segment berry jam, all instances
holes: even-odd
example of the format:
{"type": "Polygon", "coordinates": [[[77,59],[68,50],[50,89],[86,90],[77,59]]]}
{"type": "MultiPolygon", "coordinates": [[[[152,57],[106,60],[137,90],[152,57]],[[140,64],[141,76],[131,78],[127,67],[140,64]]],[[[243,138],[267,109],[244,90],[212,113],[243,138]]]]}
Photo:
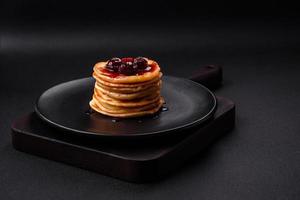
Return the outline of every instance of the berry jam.
{"type": "Polygon", "coordinates": [[[113,71],[106,69],[108,68],[104,68],[99,70],[101,71],[101,72],[107,76],[109,76],[111,78],[116,78],[123,75],[119,74],[121,73],[115,72],[111,72],[113,71]]]}
{"type": "Polygon", "coordinates": [[[156,65],[155,64],[149,65],[147,59],[143,57],[132,58],[130,57],[119,59],[121,58],[113,58],[108,61],[104,69],[101,69],[101,71],[111,78],[115,78],[119,76],[122,76],[141,75],[147,72],[151,72],[155,70],[156,69],[156,65]]]}
{"type": "Polygon", "coordinates": [[[130,62],[133,63],[134,62],[134,58],[130,57],[126,57],[121,59],[122,63],[130,62]]]}

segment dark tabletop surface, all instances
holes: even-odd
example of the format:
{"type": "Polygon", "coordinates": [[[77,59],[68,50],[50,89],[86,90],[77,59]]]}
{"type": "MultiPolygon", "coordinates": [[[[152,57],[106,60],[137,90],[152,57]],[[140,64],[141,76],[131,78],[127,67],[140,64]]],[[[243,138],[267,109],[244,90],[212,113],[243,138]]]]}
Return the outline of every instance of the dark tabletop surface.
{"type": "Polygon", "coordinates": [[[27,26],[23,24],[6,25],[1,29],[0,108],[0,199],[7,199],[170,199],[300,199],[300,78],[300,36],[299,20],[285,18],[277,19],[268,19],[261,20],[248,20],[204,19],[196,21],[167,23],[163,21],[151,25],[147,24],[136,26],[121,24],[116,27],[108,23],[99,25],[84,24],[73,26],[62,22],[54,25],[38,25],[27,26]],[[215,93],[232,99],[237,104],[236,128],[206,151],[176,173],[160,181],[149,184],[132,184],[56,162],[19,152],[12,148],[10,134],[10,124],[15,118],[32,110],[34,102],[41,92],[58,83],[78,78],[89,76],[96,61],[115,56],[142,55],[153,58],[159,62],[165,74],[188,78],[197,67],[207,64],[221,64],[224,70],[224,84],[215,93]]]}

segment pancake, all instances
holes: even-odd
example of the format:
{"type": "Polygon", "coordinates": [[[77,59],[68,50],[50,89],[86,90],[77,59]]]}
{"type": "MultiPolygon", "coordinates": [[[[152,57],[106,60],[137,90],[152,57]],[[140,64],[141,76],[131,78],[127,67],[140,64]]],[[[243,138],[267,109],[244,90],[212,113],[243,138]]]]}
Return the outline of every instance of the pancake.
{"type": "Polygon", "coordinates": [[[101,93],[105,94],[110,97],[114,99],[121,100],[130,100],[140,98],[151,95],[152,94],[158,92],[156,91],[160,91],[160,85],[155,86],[151,87],[146,90],[138,91],[140,92],[130,93],[118,93],[106,90],[103,88],[96,85],[95,88],[95,89],[100,91],[101,93]]]}
{"type": "Polygon", "coordinates": [[[147,85],[143,85],[135,87],[110,87],[105,85],[98,82],[96,83],[95,87],[100,87],[104,89],[105,90],[112,92],[119,93],[123,93],[127,94],[130,93],[134,93],[138,92],[151,88],[151,87],[160,86],[162,82],[161,81],[161,80],[156,81],[158,82],[154,82],[147,85]]]}
{"type": "Polygon", "coordinates": [[[156,107],[152,109],[148,110],[135,112],[121,113],[111,113],[103,110],[102,108],[97,106],[93,100],[90,102],[90,106],[96,111],[102,114],[107,115],[112,117],[127,118],[139,117],[141,116],[150,115],[154,114],[160,110],[162,106],[164,101],[161,99],[156,107]]]}
{"type": "Polygon", "coordinates": [[[152,84],[150,83],[156,82],[160,80],[161,80],[162,75],[163,75],[161,71],[159,74],[159,75],[151,80],[143,82],[133,83],[128,84],[120,83],[114,83],[108,82],[104,80],[100,79],[102,78],[98,76],[97,75],[94,71],[93,76],[97,81],[99,83],[109,87],[124,88],[133,88],[142,86],[152,84]]]}
{"type": "Polygon", "coordinates": [[[95,91],[93,99],[94,98],[97,99],[97,100],[102,102],[113,106],[126,107],[138,107],[145,106],[154,102],[158,100],[160,97],[159,93],[150,95],[146,97],[140,98],[142,99],[137,99],[133,101],[122,101],[113,99],[104,94],[103,94],[96,92],[95,91]]]}
{"type": "Polygon", "coordinates": [[[92,109],[99,113],[114,117],[124,117],[122,118],[136,117],[153,114],[159,110],[163,106],[164,100],[160,94],[162,83],[161,79],[162,75],[159,65],[155,61],[143,58],[125,58],[121,59],[117,58],[112,59],[107,62],[98,62],[94,67],[93,76],[96,80],[94,88],[94,93],[92,99],[89,104],[92,109]]]}
{"type": "Polygon", "coordinates": [[[120,75],[116,77],[111,77],[111,73],[107,72],[105,69],[107,62],[98,62],[94,67],[94,71],[100,79],[101,79],[107,82],[114,83],[129,84],[134,83],[138,83],[152,80],[160,75],[160,68],[158,64],[154,61],[150,60],[148,60],[148,64],[153,70],[149,72],[146,72],[141,75],[132,75],[128,76],[124,75],[120,75]]]}
{"type": "Polygon", "coordinates": [[[128,108],[124,107],[112,106],[111,105],[100,102],[99,101],[95,102],[96,105],[104,111],[107,112],[116,114],[129,113],[143,111],[154,109],[155,107],[159,106],[160,100],[159,98],[159,100],[153,103],[149,104],[145,106],[139,107],[132,107],[128,108]]]}

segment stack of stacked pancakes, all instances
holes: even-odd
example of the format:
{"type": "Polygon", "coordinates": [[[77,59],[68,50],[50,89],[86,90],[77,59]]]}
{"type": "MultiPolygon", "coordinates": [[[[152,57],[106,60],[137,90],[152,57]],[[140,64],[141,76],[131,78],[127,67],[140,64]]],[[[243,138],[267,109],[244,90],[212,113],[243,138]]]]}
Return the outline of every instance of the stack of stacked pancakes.
{"type": "Polygon", "coordinates": [[[155,61],[141,57],[136,58],[114,58],[106,62],[100,62],[95,65],[93,76],[96,80],[95,84],[93,97],[90,103],[91,108],[97,112],[109,116],[127,118],[132,117],[136,117],[153,114],[160,110],[164,102],[163,98],[161,97],[160,92],[162,83],[161,79],[162,75],[159,65],[155,61]]]}

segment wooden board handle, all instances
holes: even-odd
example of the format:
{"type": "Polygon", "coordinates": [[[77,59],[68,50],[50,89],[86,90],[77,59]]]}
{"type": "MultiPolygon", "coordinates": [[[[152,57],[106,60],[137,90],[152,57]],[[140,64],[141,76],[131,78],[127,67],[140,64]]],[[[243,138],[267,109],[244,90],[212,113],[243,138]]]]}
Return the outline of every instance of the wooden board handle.
{"type": "Polygon", "coordinates": [[[222,84],[223,76],[223,71],[221,66],[219,65],[208,65],[201,67],[193,73],[193,74],[190,78],[190,79],[203,85],[212,90],[217,88],[222,84]]]}

